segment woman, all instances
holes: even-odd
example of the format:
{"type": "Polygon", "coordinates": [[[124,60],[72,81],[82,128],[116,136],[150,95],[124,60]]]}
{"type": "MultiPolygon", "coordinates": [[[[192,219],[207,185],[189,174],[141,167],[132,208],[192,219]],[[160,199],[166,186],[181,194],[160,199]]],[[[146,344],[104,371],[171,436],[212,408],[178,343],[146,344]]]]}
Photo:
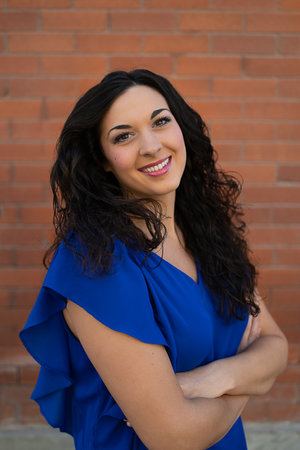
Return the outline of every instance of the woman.
{"type": "Polygon", "coordinates": [[[32,396],[51,425],[74,436],[76,449],[207,449],[245,449],[246,445],[240,416],[251,394],[265,393],[286,365],[287,353],[286,339],[270,315],[255,289],[256,272],[248,257],[241,212],[236,203],[239,187],[236,181],[216,168],[213,150],[204,123],[198,114],[189,107],[166,79],[146,70],[137,70],[130,72],[112,72],[80,99],[64,125],[58,144],[57,159],[50,175],[54,201],[56,240],[47,254],[55,253],[38,299],[21,335],[22,342],[41,365],[40,376],[32,396]]]}

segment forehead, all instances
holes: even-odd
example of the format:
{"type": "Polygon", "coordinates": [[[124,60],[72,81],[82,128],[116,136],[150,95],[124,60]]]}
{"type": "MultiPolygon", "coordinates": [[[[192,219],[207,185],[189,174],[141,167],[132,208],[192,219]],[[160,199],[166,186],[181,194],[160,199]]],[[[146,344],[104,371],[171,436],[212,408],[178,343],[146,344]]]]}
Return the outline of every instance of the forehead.
{"type": "Polygon", "coordinates": [[[169,108],[166,99],[157,91],[151,87],[138,85],[130,88],[116,99],[113,103],[104,117],[102,124],[102,127],[111,126],[123,123],[129,124],[140,118],[146,118],[150,119],[151,114],[155,109],[164,108],[169,108]]]}

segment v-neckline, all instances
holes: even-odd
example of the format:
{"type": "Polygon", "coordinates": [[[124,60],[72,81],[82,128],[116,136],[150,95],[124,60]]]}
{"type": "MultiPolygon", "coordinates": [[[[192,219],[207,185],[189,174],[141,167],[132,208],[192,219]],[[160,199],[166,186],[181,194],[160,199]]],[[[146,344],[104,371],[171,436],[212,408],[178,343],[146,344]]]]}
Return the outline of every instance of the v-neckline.
{"type": "Polygon", "coordinates": [[[176,266],[157,254],[152,251],[150,251],[149,254],[154,255],[154,257],[158,259],[162,262],[165,263],[180,273],[192,282],[194,285],[199,286],[200,280],[200,274],[199,265],[196,259],[196,262],[195,260],[197,276],[197,281],[196,281],[190,276],[185,272],[177,267],[176,266]]]}

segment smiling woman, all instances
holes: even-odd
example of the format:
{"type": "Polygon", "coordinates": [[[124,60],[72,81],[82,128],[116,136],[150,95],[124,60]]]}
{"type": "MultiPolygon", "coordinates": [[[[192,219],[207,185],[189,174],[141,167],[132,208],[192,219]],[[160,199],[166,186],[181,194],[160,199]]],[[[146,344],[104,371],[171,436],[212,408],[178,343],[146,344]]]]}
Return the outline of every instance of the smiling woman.
{"type": "Polygon", "coordinates": [[[256,289],[256,270],[249,258],[242,212],[237,203],[240,187],[237,181],[216,167],[215,154],[202,119],[183,99],[166,79],[145,69],[128,72],[112,72],[80,99],[64,125],[57,147],[57,157],[51,173],[54,207],[55,240],[45,256],[45,264],[52,255],[51,263],[36,303],[20,336],[27,349],[41,365],[40,375],[33,395],[49,424],[71,434],[77,450],[201,449],[242,450],[247,448],[240,415],[251,395],[263,394],[271,387],[277,375],[285,368],[287,353],[286,339],[270,315],[256,289]]]}

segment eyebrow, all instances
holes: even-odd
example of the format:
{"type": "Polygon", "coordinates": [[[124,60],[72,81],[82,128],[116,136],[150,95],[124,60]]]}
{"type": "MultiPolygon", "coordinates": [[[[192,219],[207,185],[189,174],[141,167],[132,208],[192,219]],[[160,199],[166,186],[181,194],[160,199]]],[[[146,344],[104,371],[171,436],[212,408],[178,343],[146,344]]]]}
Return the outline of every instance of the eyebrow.
{"type": "MultiPolygon", "coordinates": [[[[121,124],[112,128],[108,131],[107,136],[108,138],[108,136],[112,130],[117,129],[128,129],[132,128],[132,126],[128,124],[121,124]]],[[[152,120],[154,118],[163,111],[165,110],[170,112],[171,111],[167,108],[159,108],[161,109],[154,110],[151,115],[150,120],[152,120]]]]}

